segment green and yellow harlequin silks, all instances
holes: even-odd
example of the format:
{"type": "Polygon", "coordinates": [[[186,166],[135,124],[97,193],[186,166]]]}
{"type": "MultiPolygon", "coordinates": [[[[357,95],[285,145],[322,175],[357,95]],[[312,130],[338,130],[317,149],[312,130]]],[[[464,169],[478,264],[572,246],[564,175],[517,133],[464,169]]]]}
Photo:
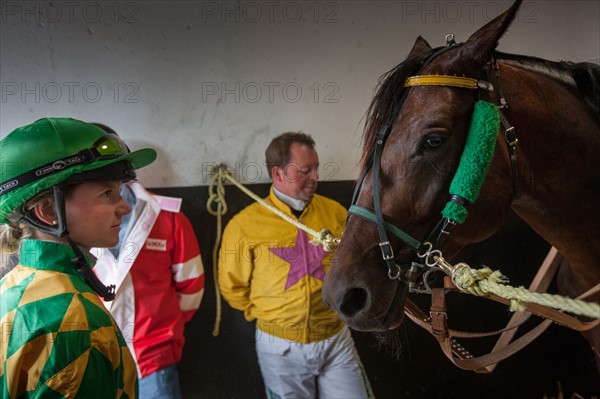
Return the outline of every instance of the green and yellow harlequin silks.
{"type": "Polygon", "coordinates": [[[3,398],[133,398],[137,397],[137,375],[136,366],[118,327],[98,297],[77,273],[69,260],[75,256],[70,247],[56,243],[25,239],[21,248],[21,263],[0,281],[0,322],[2,337],[0,344],[0,388],[3,398]]]}

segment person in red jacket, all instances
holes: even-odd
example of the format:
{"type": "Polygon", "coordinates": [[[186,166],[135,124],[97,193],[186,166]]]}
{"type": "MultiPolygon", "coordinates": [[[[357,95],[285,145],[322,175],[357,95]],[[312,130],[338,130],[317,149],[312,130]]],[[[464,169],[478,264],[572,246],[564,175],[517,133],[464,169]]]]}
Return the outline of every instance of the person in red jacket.
{"type": "Polygon", "coordinates": [[[98,260],[94,269],[101,281],[116,285],[116,294],[114,302],[105,304],[120,327],[127,343],[134,355],[138,368],[140,398],[181,398],[176,364],[180,361],[184,344],[184,325],[190,320],[200,305],[204,290],[204,271],[197,240],[189,220],[179,209],[180,199],[154,195],[143,188],[141,184],[134,182],[123,186],[122,195],[133,209],[128,220],[123,221],[119,244],[116,248],[98,250],[97,254],[98,260]]]}
{"type": "Polygon", "coordinates": [[[115,301],[104,303],[121,329],[137,365],[139,378],[139,398],[181,398],[177,365],[181,358],[184,344],[184,327],[198,309],[203,296],[205,276],[197,239],[189,219],[180,211],[181,199],[154,195],[137,182],[131,182],[123,185],[121,195],[133,209],[122,221],[118,247],[107,249],[95,249],[94,253],[98,258],[94,271],[102,282],[116,285],[115,301]]]}

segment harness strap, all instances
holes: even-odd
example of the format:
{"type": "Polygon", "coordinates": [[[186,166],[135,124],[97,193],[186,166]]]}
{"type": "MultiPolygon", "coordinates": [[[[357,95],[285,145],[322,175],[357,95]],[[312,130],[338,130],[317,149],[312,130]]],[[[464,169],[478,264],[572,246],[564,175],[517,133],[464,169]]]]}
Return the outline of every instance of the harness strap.
{"type": "Polygon", "coordinates": [[[445,301],[445,295],[444,288],[432,288],[432,302],[430,310],[431,327],[431,331],[438,341],[441,344],[445,342],[449,336],[447,321],[447,317],[445,301]]]}
{"type": "MultiPolygon", "coordinates": [[[[559,256],[556,248],[551,247],[544,261],[530,285],[530,289],[539,292],[545,292],[549,287],[553,278],[555,275],[562,260],[562,256],[559,256]]],[[[531,316],[531,312],[518,311],[513,313],[507,325],[507,330],[502,332],[491,352],[496,352],[505,347],[510,343],[517,331],[518,327],[525,323],[531,316]],[[510,328],[514,326],[515,328],[510,328]]],[[[492,372],[498,363],[486,366],[486,372],[492,372]]],[[[542,330],[543,332],[547,327],[542,330]]]]}
{"type": "MultiPolygon", "coordinates": [[[[545,320],[532,330],[517,340],[507,345],[488,354],[477,357],[475,357],[466,349],[455,340],[455,337],[470,338],[477,338],[491,335],[489,334],[469,333],[464,333],[462,337],[452,330],[448,330],[448,338],[442,341],[438,341],[442,350],[448,359],[455,365],[461,369],[487,373],[491,372],[494,368],[487,369],[490,365],[494,365],[503,360],[509,357],[527,345],[540,335],[553,322],[550,320],[545,320]]],[[[405,307],[405,314],[415,323],[434,335],[431,323],[426,317],[424,313],[411,301],[407,301],[405,307]]],[[[515,326],[510,328],[512,329],[519,327],[515,326]]],[[[492,335],[496,334],[497,332],[490,334],[492,335]]],[[[442,335],[438,334],[436,338],[442,335]]]]}
{"type": "MultiPolygon", "coordinates": [[[[482,373],[489,373],[493,371],[497,363],[513,355],[531,342],[546,330],[553,321],[578,331],[585,331],[600,325],[600,320],[584,322],[555,310],[534,304],[526,304],[526,311],[515,312],[504,329],[487,333],[477,333],[456,331],[447,328],[447,320],[445,310],[444,288],[434,288],[432,292],[432,305],[429,319],[413,301],[407,300],[405,306],[405,314],[415,323],[435,336],[438,341],[443,352],[457,367],[482,373]],[[501,334],[490,353],[479,357],[474,357],[454,339],[456,338],[477,338],[501,334]],[[547,318],[520,338],[511,342],[518,328],[530,317],[532,313],[547,318]]],[[[529,287],[531,291],[543,292],[547,290],[562,260],[562,256],[552,247],[529,287]]],[[[600,291],[600,283],[581,295],[576,299],[584,299],[600,291]]],[[[506,304],[510,304],[508,300],[498,297],[492,294],[486,298],[506,304]]],[[[452,289],[453,284],[449,278],[445,278],[445,288],[452,289]]]]}
{"type": "MultiPolygon", "coordinates": [[[[580,332],[589,330],[599,325],[600,325],[600,319],[596,319],[588,322],[584,322],[574,317],[567,315],[561,311],[556,310],[542,305],[531,303],[524,303],[525,307],[525,310],[539,316],[550,320],[556,323],[580,332]]],[[[577,299],[584,299],[600,291],[600,283],[591,289],[576,298],[577,299]]],[[[487,298],[506,305],[510,305],[510,300],[505,299],[495,295],[496,294],[490,294],[487,298]]]]}

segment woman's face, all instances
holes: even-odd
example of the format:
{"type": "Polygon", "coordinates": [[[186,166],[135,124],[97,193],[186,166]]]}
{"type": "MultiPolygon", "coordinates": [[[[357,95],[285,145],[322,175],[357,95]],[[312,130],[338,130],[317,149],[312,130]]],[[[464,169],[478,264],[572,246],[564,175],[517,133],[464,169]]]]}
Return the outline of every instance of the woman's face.
{"type": "Polygon", "coordinates": [[[87,248],[97,247],[102,248],[115,247],[118,243],[122,217],[131,211],[130,207],[120,194],[121,181],[104,181],[102,182],[88,182],[79,184],[66,192],[65,198],[66,218],[70,238],[76,243],[87,248]]]}

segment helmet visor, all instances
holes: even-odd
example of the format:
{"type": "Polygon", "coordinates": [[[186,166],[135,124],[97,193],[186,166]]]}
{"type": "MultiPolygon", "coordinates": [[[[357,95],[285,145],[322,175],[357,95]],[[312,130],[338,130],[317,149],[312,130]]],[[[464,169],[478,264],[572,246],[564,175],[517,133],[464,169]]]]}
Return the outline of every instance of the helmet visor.
{"type": "Polygon", "coordinates": [[[123,140],[118,136],[114,134],[108,133],[95,142],[92,148],[80,152],[80,155],[84,155],[86,158],[89,157],[88,152],[91,153],[91,160],[87,160],[86,162],[90,162],[97,159],[110,159],[119,157],[130,153],[130,150],[123,140]]]}

